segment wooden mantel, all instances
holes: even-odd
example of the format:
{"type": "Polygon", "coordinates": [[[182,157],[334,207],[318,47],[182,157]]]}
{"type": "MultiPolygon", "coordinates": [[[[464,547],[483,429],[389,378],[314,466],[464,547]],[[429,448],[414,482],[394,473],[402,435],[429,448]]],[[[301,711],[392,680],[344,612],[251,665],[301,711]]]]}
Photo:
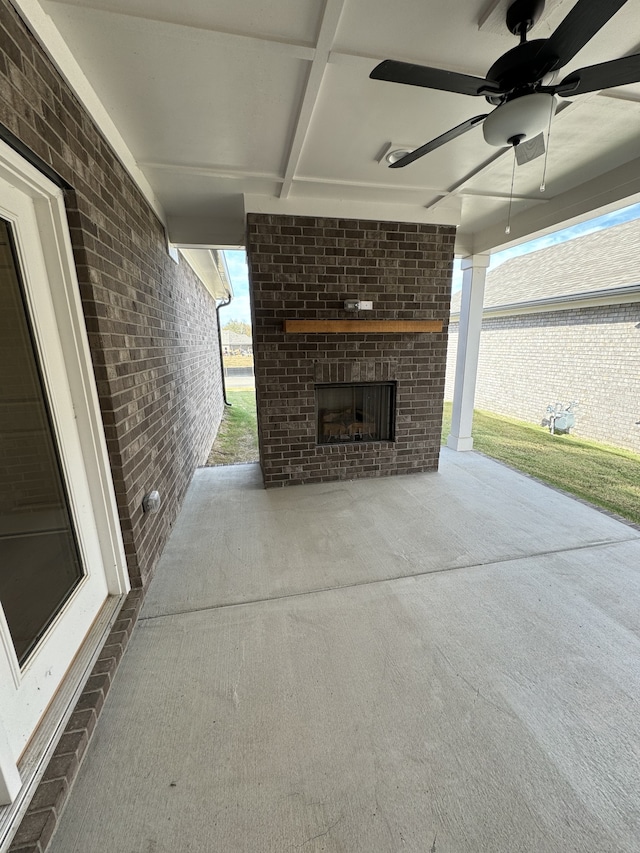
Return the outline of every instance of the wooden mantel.
{"type": "Polygon", "coordinates": [[[441,332],[443,327],[442,320],[310,320],[286,319],[284,323],[284,332],[288,334],[343,333],[410,333],[441,332]]]}

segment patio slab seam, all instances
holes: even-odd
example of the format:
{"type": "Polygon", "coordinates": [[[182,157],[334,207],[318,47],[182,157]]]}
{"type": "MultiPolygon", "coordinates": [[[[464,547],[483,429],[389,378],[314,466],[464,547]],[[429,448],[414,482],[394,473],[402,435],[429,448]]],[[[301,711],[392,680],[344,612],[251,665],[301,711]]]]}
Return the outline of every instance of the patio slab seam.
{"type": "Polygon", "coordinates": [[[554,549],[526,554],[492,559],[481,562],[430,570],[422,572],[403,574],[324,587],[242,601],[235,601],[198,607],[173,610],[169,612],[137,617],[140,623],[195,613],[203,613],[231,608],[263,604],[357,588],[373,586],[397,581],[422,578],[470,569],[485,568],[496,565],[546,557],[561,554],[569,554],[582,551],[602,548],[640,541],[640,537],[633,536],[625,539],[615,539],[554,549]]]}

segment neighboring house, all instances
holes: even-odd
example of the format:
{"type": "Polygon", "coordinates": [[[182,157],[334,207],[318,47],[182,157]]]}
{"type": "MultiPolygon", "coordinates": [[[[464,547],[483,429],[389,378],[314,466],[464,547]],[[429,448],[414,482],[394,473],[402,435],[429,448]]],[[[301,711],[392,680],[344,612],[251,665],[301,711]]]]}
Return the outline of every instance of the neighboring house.
{"type": "Polygon", "coordinates": [[[250,336],[223,328],[221,334],[223,350],[224,354],[238,354],[251,355],[253,350],[253,342],[250,336]]]}
{"type": "MultiPolygon", "coordinates": [[[[548,404],[577,402],[575,434],[640,452],[640,222],[635,220],[508,260],[487,274],[476,393],[476,407],[542,425],[548,404]]],[[[445,396],[449,401],[453,396],[461,293],[453,296],[445,396]]]]}

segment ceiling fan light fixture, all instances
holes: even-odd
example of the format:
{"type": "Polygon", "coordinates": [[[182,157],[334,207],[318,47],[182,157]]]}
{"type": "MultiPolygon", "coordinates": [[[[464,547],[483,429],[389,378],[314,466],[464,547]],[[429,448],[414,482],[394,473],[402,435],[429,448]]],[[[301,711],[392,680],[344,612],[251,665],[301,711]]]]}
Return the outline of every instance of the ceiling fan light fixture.
{"type": "Polygon", "coordinates": [[[557,98],[551,94],[537,92],[512,99],[497,107],[485,120],[483,126],[483,132],[486,143],[498,147],[502,147],[513,144],[514,139],[521,141],[535,137],[548,128],[550,118],[555,112],[557,105],[557,98]]]}

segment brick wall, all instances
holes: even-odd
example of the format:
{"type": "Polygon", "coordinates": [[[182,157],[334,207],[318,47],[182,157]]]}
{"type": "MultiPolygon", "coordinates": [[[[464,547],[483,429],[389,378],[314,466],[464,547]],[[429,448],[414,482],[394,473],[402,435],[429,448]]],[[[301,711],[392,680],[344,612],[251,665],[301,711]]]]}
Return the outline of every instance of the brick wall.
{"type": "MultiPolygon", "coordinates": [[[[489,319],[483,320],[475,407],[540,424],[545,417],[547,404],[578,402],[574,434],[640,452],[640,303],[629,303],[621,305],[574,309],[489,319]]],[[[453,396],[458,323],[451,323],[445,398],[451,400],[453,396]]]]}
{"type": "Polygon", "coordinates": [[[435,470],[438,464],[445,369],[447,328],[455,229],[447,226],[249,214],[247,240],[252,297],[255,366],[261,461],[266,486],[293,484],[435,470]],[[395,442],[316,445],[315,383],[364,381],[397,381],[397,408],[395,442]],[[361,319],[443,320],[442,333],[377,334],[284,334],[284,319],[354,319],[353,313],[344,310],[344,300],[350,298],[373,300],[374,311],[360,312],[361,319]]]}
{"type": "Polygon", "coordinates": [[[129,569],[134,585],[142,585],[148,580],[175,518],[194,467],[205,460],[223,411],[214,301],[185,262],[176,265],[168,255],[163,227],[105,140],[7,0],[0,0],[0,122],[60,175],[73,189],[66,198],[73,247],[114,480],[129,569]],[[142,515],[141,499],[150,488],[158,488],[165,502],[157,515],[142,515]]]}

